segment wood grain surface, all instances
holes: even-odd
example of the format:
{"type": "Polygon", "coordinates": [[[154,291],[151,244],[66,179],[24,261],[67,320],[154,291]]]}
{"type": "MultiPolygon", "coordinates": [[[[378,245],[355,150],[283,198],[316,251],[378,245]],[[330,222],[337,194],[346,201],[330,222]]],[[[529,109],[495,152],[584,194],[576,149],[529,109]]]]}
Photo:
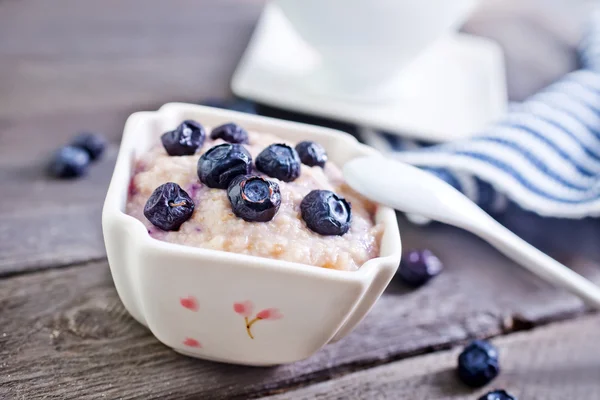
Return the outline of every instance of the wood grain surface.
{"type": "Polygon", "coordinates": [[[0,276],[49,267],[66,265],[105,258],[105,253],[100,226],[101,209],[116,157],[118,144],[127,112],[107,112],[64,113],[48,116],[36,116],[15,121],[0,131],[0,181],[4,189],[0,201],[0,276]],[[91,167],[88,177],[80,180],[59,180],[50,178],[47,174],[48,160],[58,147],[69,142],[74,134],[83,128],[105,133],[111,142],[103,160],[91,167]]]}
{"type": "Polygon", "coordinates": [[[440,226],[422,231],[407,241],[421,243],[426,235],[430,244],[442,243],[447,247],[437,250],[453,269],[420,290],[411,291],[394,282],[363,323],[349,337],[324,349],[305,361],[275,368],[237,367],[191,359],[176,354],[161,344],[145,329],[128,316],[115,293],[106,262],[53,270],[0,280],[0,358],[3,362],[0,378],[0,398],[17,398],[22,394],[26,398],[95,399],[99,390],[109,398],[140,399],[185,398],[243,399],[321,381],[330,377],[451,346],[468,338],[493,336],[576,315],[582,311],[579,301],[555,290],[491,253],[483,244],[473,246],[474,256],[487,255],[485,266],[457,260],[448,249],[474,241],[470,237],[440,226]]]}
{"type": "MultiPolygon", "coordinates": [[[[106,262],[99,217],[126,116],[135,110],[151,110],[168,101],[193,101],[229,95],[228,80],[246,45],[264,0],[102,0],[0,0],[0,399],[243,399],[283,392],[350,373],[372,380],[365,390],[349,386],[344,378],[331,382],[331,398],[345,398],[344,393],[382,398],[411,398],[410,386],[391,382],[421,381],[420,398],[472,398],[443,373],[428,380],[424,371],[437,362],[447,367],[450,354],[418,355],[452,347],[472,337],[497,336],[583,315],[584,308],[579,300],[548,285],[513,264],[477,238],[446,226],[415,227],[400,219],[404,248],[427,247],[437,253],[447,266],[444,273],[421,290],[411,291],[395,281],[358,329],[343,341],[327,347],[308,360],[276,368],[246,368],[200,361],[174,354],[126,314],[115,292],[106,262]],[[87,178],[68,182],[50,179],[44,171],[51,153],[81,130],[99,131],[108,137],[110,146],[104,159],[93,166],[87,178]],[[382,374],[372,367],[392,362],[382,374]]],[[[501,20],[484,13],[468,23],[465,30],[498,38],[508,52],[509,82],[514,99],[525,95],[550,77],[575,67],[576,15],[561,24],[547,23],[535,31],[554,30],[557,52],[547,51],[535,58],[532,44],[523,58],[513,37],[518,27],[503,35],[501,20]],[[554,68],[539,72],[546,63],[554,68]]],[[[503,222],[533,244],[590,278],[600,283],[600,227],[597,220],[567,221],[543,219],[516,209],[503,218],[503,222]]],[[[577,371],[588,375],[576,360],[567,358],[553,370],[553,358],[539,358],[549,364],[538,382],[565,378],[565,387],[577,390],[577,371]],[[572,366],[574,375],[561,374],[572,366]]],[[[506,338],[508,352],[539,340],[539,352],[552,351],[560,345],[525,333],[506,338]]],[[[576,331],[582,347],[589,342],[597,320],[578,320],[547,329],[576,331]]],[[[550,392],[530,380],[508,380],[524,398],[541,398],[550,392]]],[[[306,398],[323,397],[321,385],[297,394],[306,398]]],[[[261,113],[295,119],[297,115],[262,107],[261,113]]],[[[568,399],[596,399],[597,386],[568,399]]],[[[531,377],[540,371],[534,361],[520,365],[531,377]]],[[[498,14],[508,21],[512,11],[498,14]]],[[[570,344],[568,335],[555,334],[570,344]]]]}
{"type": "Polygon", "coordinates": [[[83,1],[78,0],[9,0],[0,2],[0,68],[2,75],[0,82],[0,98],[4,100],[0,109],[0,117],[13,118],[55,113],[104,109],[129,109],[162,103],[173,99],[195,101],[205,96],[220,96],[228,92],[230,76],[250,37],[264,0],[171,0],[167,1],[123,0],[83,1]]]}
{"type": "Polygon", "coordinates": [[[394,363],[347,375],[343,377],[284,394],[267,397],[263,400],[306,400],[311,399],[334,400],[350,399],[361,400],[407,399],[414,400],[473,400],[493,389],[502,388],[520,399],[532,400],[600,399],[600,389],[597,382],[600,378],[600,368],[598,343],[600,339],[600,316],[582,318],[578,321],[555,324],[532,331],[515,334],[493,341],[499,350],[502,370],[500,376],[485,387],[477,390],[471,389],[459,383],[456,374],[457,357],[461,348],[394,363]]]}

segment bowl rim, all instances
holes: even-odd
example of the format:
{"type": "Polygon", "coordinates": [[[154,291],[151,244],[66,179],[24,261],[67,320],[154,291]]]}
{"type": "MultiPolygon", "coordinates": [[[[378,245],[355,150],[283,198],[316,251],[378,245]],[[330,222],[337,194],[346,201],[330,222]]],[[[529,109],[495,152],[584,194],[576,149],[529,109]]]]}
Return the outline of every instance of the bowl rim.
{"type": "Polygon", "coordinates": [[[120,147],[102,211],[102,223],[104,228],[109,224],[118,224],[139,244],[141,249],[147,248],[153,251],[165,252],[188,258],[235,264],[243,263],[244,267],[267,269],[280,273],[293,274],[331,280],[351,282],[364,282],[369,280],[390,262],[397,262],[401,255],[401,247],[400,234],[394,209],[378,204],[374,217],[385,226],[380,240],[382,249],[386,244],[387,252],[367,261],[354,271],[339,270],[326,268],[300,263],[257,256],[196,247],[163,241],[151,237],[143,223],[136,218],[125,213],[124,206],[128,196],[128,186],[133,173],[132,162],[132,154],[135,148],[136,127],[141,123],[150,119],[156,120],[188,112],[207,115],[225,120],[233,120],[241,124],[258,125],[267,130],[269,126],[288,131],[309,131],[314,135],[332,137],[348,146],[352,146],[364,155],[380,154],[378,151],[359,142],[356,138],[345,132],[323,127],[234,111],[187,103],[167,103],[155,111],[142,111],[133,113],[127,118],[120,147]]]}

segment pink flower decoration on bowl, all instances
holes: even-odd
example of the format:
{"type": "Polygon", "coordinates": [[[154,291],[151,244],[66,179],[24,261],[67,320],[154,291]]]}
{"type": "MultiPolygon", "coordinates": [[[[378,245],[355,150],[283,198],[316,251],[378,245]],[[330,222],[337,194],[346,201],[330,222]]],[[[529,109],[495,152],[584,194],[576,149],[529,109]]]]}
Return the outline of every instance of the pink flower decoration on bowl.
{"type": "Polygon", "coordinates": [[[253,309],[254,307],[252,302],[250,301],[246,301],[242,302],[236,302],[233,307],[235,312],[245,317],[250,317],[251,314],[252,316],[253,309]]]}
{"type": "Polygon", "coordinates": [[[198,311],[199,307],[199,306],[198,302],[196,298],[192,296],[188,296],[187,298],[180,298],[180,303],[183,307],[188,309],[192,311],[198,311]]]}
{"type": "Polygon", "coordinates": [[[256,316],[257,318],[265,320],[277,320],[283,318],[283,316],[277,308],[270,308],[260,311],[256,316]]]}
{"type": "Polygon", "coordinates": [[[234,303],[233,308],[236,313],[244,317],[245,326],[247,334],[252,340],[254,337],[252,330],[253,325],[259,321],[264,320],[277,320],[283,318],[283,314],[276,308],[272,308],[264,309],[257,313],[254,318],[250,318],[253,313],[254,306],[251,301],[246,301],[242,302],[238,302],[234,303]]]}
{"type": "Polygon", "coordinates": [[[183,344],[189,347],[201,348],[202,346],[198,340],[191,338],[186,338],[183,342],[183,344]]]}

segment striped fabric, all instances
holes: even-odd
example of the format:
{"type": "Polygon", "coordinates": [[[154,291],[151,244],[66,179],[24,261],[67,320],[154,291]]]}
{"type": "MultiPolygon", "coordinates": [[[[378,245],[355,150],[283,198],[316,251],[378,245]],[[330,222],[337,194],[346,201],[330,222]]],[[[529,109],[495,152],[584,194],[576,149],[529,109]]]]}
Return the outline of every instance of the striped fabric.
{"type": "Polygon", "coordinates": [[[565,218],[582,218],[588,216],[600,216],[600,13],[596,13],[580,46],[582,69],[571,73],[521,104],[513,105],[505,117],[484,131],[468,139],[439,145],[428,146],[421,143],[408,142],[393,135],[365,130],[365,137],[369,143],[398,159],[429,170],[462,192],[491,214],[502,212],[509,199],[524,208],[545,216],[565,218]]]}

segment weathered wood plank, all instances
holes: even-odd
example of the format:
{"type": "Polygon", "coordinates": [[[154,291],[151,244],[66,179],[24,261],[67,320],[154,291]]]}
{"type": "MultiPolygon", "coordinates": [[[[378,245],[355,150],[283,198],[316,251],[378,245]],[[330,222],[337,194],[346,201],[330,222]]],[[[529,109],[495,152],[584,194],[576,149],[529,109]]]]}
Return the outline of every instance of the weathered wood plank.
{"type": "MultiPolygon", "coordinates": [[[[426,287],[411,292],[394,282],[371,313],[355,332],[341,342],[328,346],[310,359],[290,365],[267,369],[235,367],[189,359],[175,354],[160,344],[143,328],[127,315],[115,293],[106,263],[52,270],[0,280],[0,355],[2,370],[0,377],[0,397],[23,396],[27,398],[96,399],[103,393],[107,398],[142,399],[177,398],[205,398],[226,399],[245,398],[325,379],[331,376],[437,349],[448,347],[469,337],[490,336],[579,313],[582,309],[579,301],[546,285],[480,244],[472,246],[469,254],[459,254],[452,250],[477,240],[443,226],[414,231],[405,242],[408,246],[419,244],[426,238],[452,267],[426,287]]],[[[596,268],[594,277],[600,281],[600,272],[596,268]]]]}
{"type": "Polygon", "coordinates": [[[77,0],[20,0],[0,2],[0,37],[7,39],[0,41],[0,105],[0,118],[79,111],[84,112],[100,108],[129,108],[134,104],[139,105],[161,103],[173,100],[196,101],[205,96],[220,96],[228,92],[230,76],[248,41],[265,0],[227,0],[221,1],[173,0],[169,2],[137,0],[110,0],[84,3],[77,0]]]}
{"type": "Polygon", "coordinates": [[[598,343],[600,339],[600,315],[573,321],[554,324],[543,328],[504,337],[494,341],[500,350],[502,372],[499,377],[485,388],[474,390],[460,384],[455,374],[456,360],[461,348],[414,358],[347,375],[340,378],[284,394],[267,397],[263,400],[305,400],[314,399],[331,400],[344,399],[367,400],[377,399],[404,400],[428,400],[432,399],[457,400],[474,400],[484,393],[495,388],[504,388],[520,399],[533,400],[595,400],[600,398],[600,368],[598,343]]]}
{"type": "Polygon", "coordinates": [[[0,180],[2,195],[0,199],[0,276],[29,270],[62,265],[102,258],[105,254],[100,225],[102,205],[115,160],[122,127],[127,112],[106,111],[75,114],[55,115],[51,117],[32,117],[24,121],[17,121],[0,129],[0,180]],[[103,159],[91,167],[89,175],[83,179],[66,181],[57,180],[47,176],[47,164],[50,157],[58,147],[69,142],[75,133],[84,129],[105,133],[111,143],[103,159]]]}
{"type": "Polygon", "coordinates": [[[78,207],[70,206],[65,209],[50,209],[31,215],[27,214],[5,215],[0,214],[0,277],[23,272],[57,266],[62,266],[87,261],[105,259],[105,253],[101,231],[99,227],[101,210],[95,203],[92,207],[78,207]],[[98,229],[89,229],[96,226],[98,229]]]}

